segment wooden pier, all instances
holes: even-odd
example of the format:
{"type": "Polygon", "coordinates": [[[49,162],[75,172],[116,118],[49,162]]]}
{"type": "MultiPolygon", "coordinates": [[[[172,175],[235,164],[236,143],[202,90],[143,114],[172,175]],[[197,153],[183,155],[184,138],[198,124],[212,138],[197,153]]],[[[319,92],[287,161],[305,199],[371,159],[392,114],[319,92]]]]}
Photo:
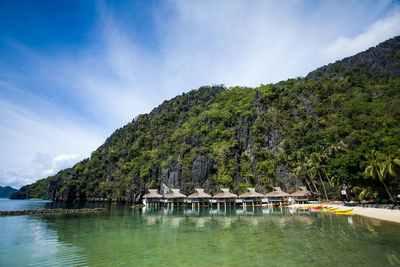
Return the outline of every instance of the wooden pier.
{"type": "Polygon", "coordinates": [[[255,191],[255,188],[247,188],[247,192],[239,196],[240,199],[242,199],[242,204],[244,209],[245,208],[249,205],[250,207],[251,205],[254,210],[255,205],[257,205],[261,206],[262,204],[262,198],[264,198],[264,195],[255,191]]]}
{"type": "Polygon", "coordinates": [[[187,197],[188,201],[188,203],[192,205],[192,209],[198,208],[200,208],[200,206],[210,206],[210,202],[209,201],[212,197],[212,196],[204,192],[204,189],[195,189],[196,192],[192,194],[187,197]]]}
{"type": "Polygon", "coordinates": [[[144,201],[143,205],[144,204],[146,208],[159,208],[161,204],[161,201],[163,197],[159,194],[157,189],[149,189],[149,193],[143,196],[144,201]]]}
{"type": "Polygon", "coordinates": [[[307,189],[305,186],[300,186],[299,190],[291,194],[296,204],[297,203],[303,204],[308,203],[310,197],[312,196],[312,192],[308,190],[307,189]]]}
{"type": "Polygon", "coordinates": [[[193,210],[197,208],[216,205],[217,209],[231,207],[231,206],[242,205],[244,209],[250,207],[260,206],[267,201],[268,205],[283,205],[288,203],[288,198],[293,197],[296,202],[307,202],[312,193],[302,186],[299,191],[292,194],[287,193],[282,191],[280,187],[274,187],[273,191],[264,195],[255,191],[255,188],[247,188],[248,191],[238,197],[236,194],[229,192],[229,188],[221,188],[219,193],[213,196],[204,192],[204,189],[195,189],[195,193],[188,196],[180,193],[180,189],[170,189],[172,192],[163,196],[157,193],[158,189],[149,189],[149,193],[143,196],[145,207],[148,208],[158,208],[162,206],[167,206],[167,208],[181,207],[186,205],[191,206],[193,210]]]}
{"type": "Polygon", "coordinates": [[[216,199],[217,209],[220,209],[221,204],[223,204],[225,209],[228,207],[235,206],[236,206],[236,203],[237,195],[230,192],[229,193],[229,188],[220,188],[221,192],[213,196],[213,199],[216,199]]]}
{"type": "Polygon", "coordinates": [[[172,208],[182,206],[184,205],[184,199],[188,198],[187,197],[187,196],[181,193],[180,194],[180,189],[171,189],[171,193],[164,196],[164,204],[166,204],[168,208],[172,208]]]}
{"type": "Polygon", "coordinates": [[[287,193],[282,191],[280,187],[273,187],[273,191],[264,195],[266,196],[268,200],[268,204],[278,205],[282,205],[288,202],[288,197],[291,195],[287,193]]]}

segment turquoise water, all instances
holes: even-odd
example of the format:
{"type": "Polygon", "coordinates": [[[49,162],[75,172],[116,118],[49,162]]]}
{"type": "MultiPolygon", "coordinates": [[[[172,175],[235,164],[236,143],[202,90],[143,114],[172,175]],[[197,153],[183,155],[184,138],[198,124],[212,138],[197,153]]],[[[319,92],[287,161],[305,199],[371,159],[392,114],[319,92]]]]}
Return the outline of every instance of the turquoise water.
{"type": "MultiPolygon", "coordinates": [[[[348,216],[277,208],[235,209],[226,210],[208,209],[193,210],[189,209],[173,209],[149,210],[121,205],[101,205],[107,207],[105,214],[82,214],[0,217],[0,266],[184,266],[329,266],[400,266],[400,224],[381,221],[358,216],[348,216]]],[[[25,201],[25,204],[52,208],[66,205],[57,203],[25,201]]],[[[14,205],[24,206],[22,201],[1,200],[0,209],[14,205]]],[[[68,206],[74,208],[79,206],[68,206]]]]}

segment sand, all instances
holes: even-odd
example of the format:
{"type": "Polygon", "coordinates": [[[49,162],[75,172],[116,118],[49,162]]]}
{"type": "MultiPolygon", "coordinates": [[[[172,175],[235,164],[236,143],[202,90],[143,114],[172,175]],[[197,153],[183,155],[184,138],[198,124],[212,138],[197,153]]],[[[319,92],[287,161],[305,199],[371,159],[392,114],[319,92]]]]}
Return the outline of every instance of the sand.
{"type": "MultiPolygon", "coordinates": [[[[345,209],[352,208],[353,210],[351,212],[357,215],[368,217],[376,219],[384,220],[393,222],[400,223],[400,210],[394,210],[379,208],[371,208],[355,207],[351,207],[340,205],[333,205],[327,204],[326,206],[338,207],[340,209],[345,209]]],[[[289,207],[293,207],[310,206],[309,204],[294,204],[289,206],[289,207]]]]}

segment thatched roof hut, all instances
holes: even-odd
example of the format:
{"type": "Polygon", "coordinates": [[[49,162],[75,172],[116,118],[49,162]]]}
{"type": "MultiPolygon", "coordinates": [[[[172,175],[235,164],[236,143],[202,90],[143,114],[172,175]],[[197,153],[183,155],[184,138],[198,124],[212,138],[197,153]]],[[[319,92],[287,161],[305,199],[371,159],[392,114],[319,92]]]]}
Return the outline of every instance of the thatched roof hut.
{"type": "Polygon", "coordinates": [[[282,191],[280,187],[273,187],[273,191],[269,193],[268,192],[265,196],[269,198],[277,198],[288,197],[291,195],[287,193],[282,191]]]}
{"type": "Polygon", "coordinates": [[[213,198],[218,199],[222,199],[237,198],[237,195],[230,192],[229,193],[229,188],[220,188],[221,192],[213,196],[213,198]]]}
{"type": "Polygon", "coordinates": [[[212,196],[204,192],[204,189],[195,189],[196,192],[192,194],[187,197],[189,199],[207,199],[212,198],[212,196]]]}
{"type": "Polygon", "coordinates": [[[162,197],[159,193],[158,195],[158,190],[156,189],[148,189],[149,193],[144,195],[143,198],[148,199],[161,199],[162,197]]]}
{"type": "Polygon", "coordinates": [[[247,188],[247,192],[239,196],[239,198],[263,198],[264,196],[264,195],[255,191],[255,188],[247,188]]]}
{"type": "Polygon", "coordinates": [[[185,195],[181,193],[180,194],[180,189],[171,189],[172,192],[171,193],[164,196],[164,198],[169,199],[181,199],[186,198],[186,195],[185,195]]]}
{"type": "Polygon", "coordinates": [[[299,190],[291,194],[291,196],[296,197],[308,197],[312,195],[312,192],[308,190],[305,186],[300,186],[299,190]]]}

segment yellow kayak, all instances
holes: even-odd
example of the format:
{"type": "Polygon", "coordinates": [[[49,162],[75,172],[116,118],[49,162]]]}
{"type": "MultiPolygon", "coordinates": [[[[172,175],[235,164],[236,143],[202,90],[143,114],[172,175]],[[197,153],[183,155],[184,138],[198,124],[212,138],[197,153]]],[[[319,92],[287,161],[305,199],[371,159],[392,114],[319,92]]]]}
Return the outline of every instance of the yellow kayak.
{"type": "Polygon", "coordinates": [[[338,208],[333,208],[333,209],[328,207],[329,208],[322,208],[321,210],[324,212],[333,212],[334,209],[336,209],[338,208]]]}
{"type": "Polygon", "coordinates": [[[353,209],[351,208],[347,209],[339,210],[335,210],[335,212],[346,212],[353,211],[353,209]]]}

